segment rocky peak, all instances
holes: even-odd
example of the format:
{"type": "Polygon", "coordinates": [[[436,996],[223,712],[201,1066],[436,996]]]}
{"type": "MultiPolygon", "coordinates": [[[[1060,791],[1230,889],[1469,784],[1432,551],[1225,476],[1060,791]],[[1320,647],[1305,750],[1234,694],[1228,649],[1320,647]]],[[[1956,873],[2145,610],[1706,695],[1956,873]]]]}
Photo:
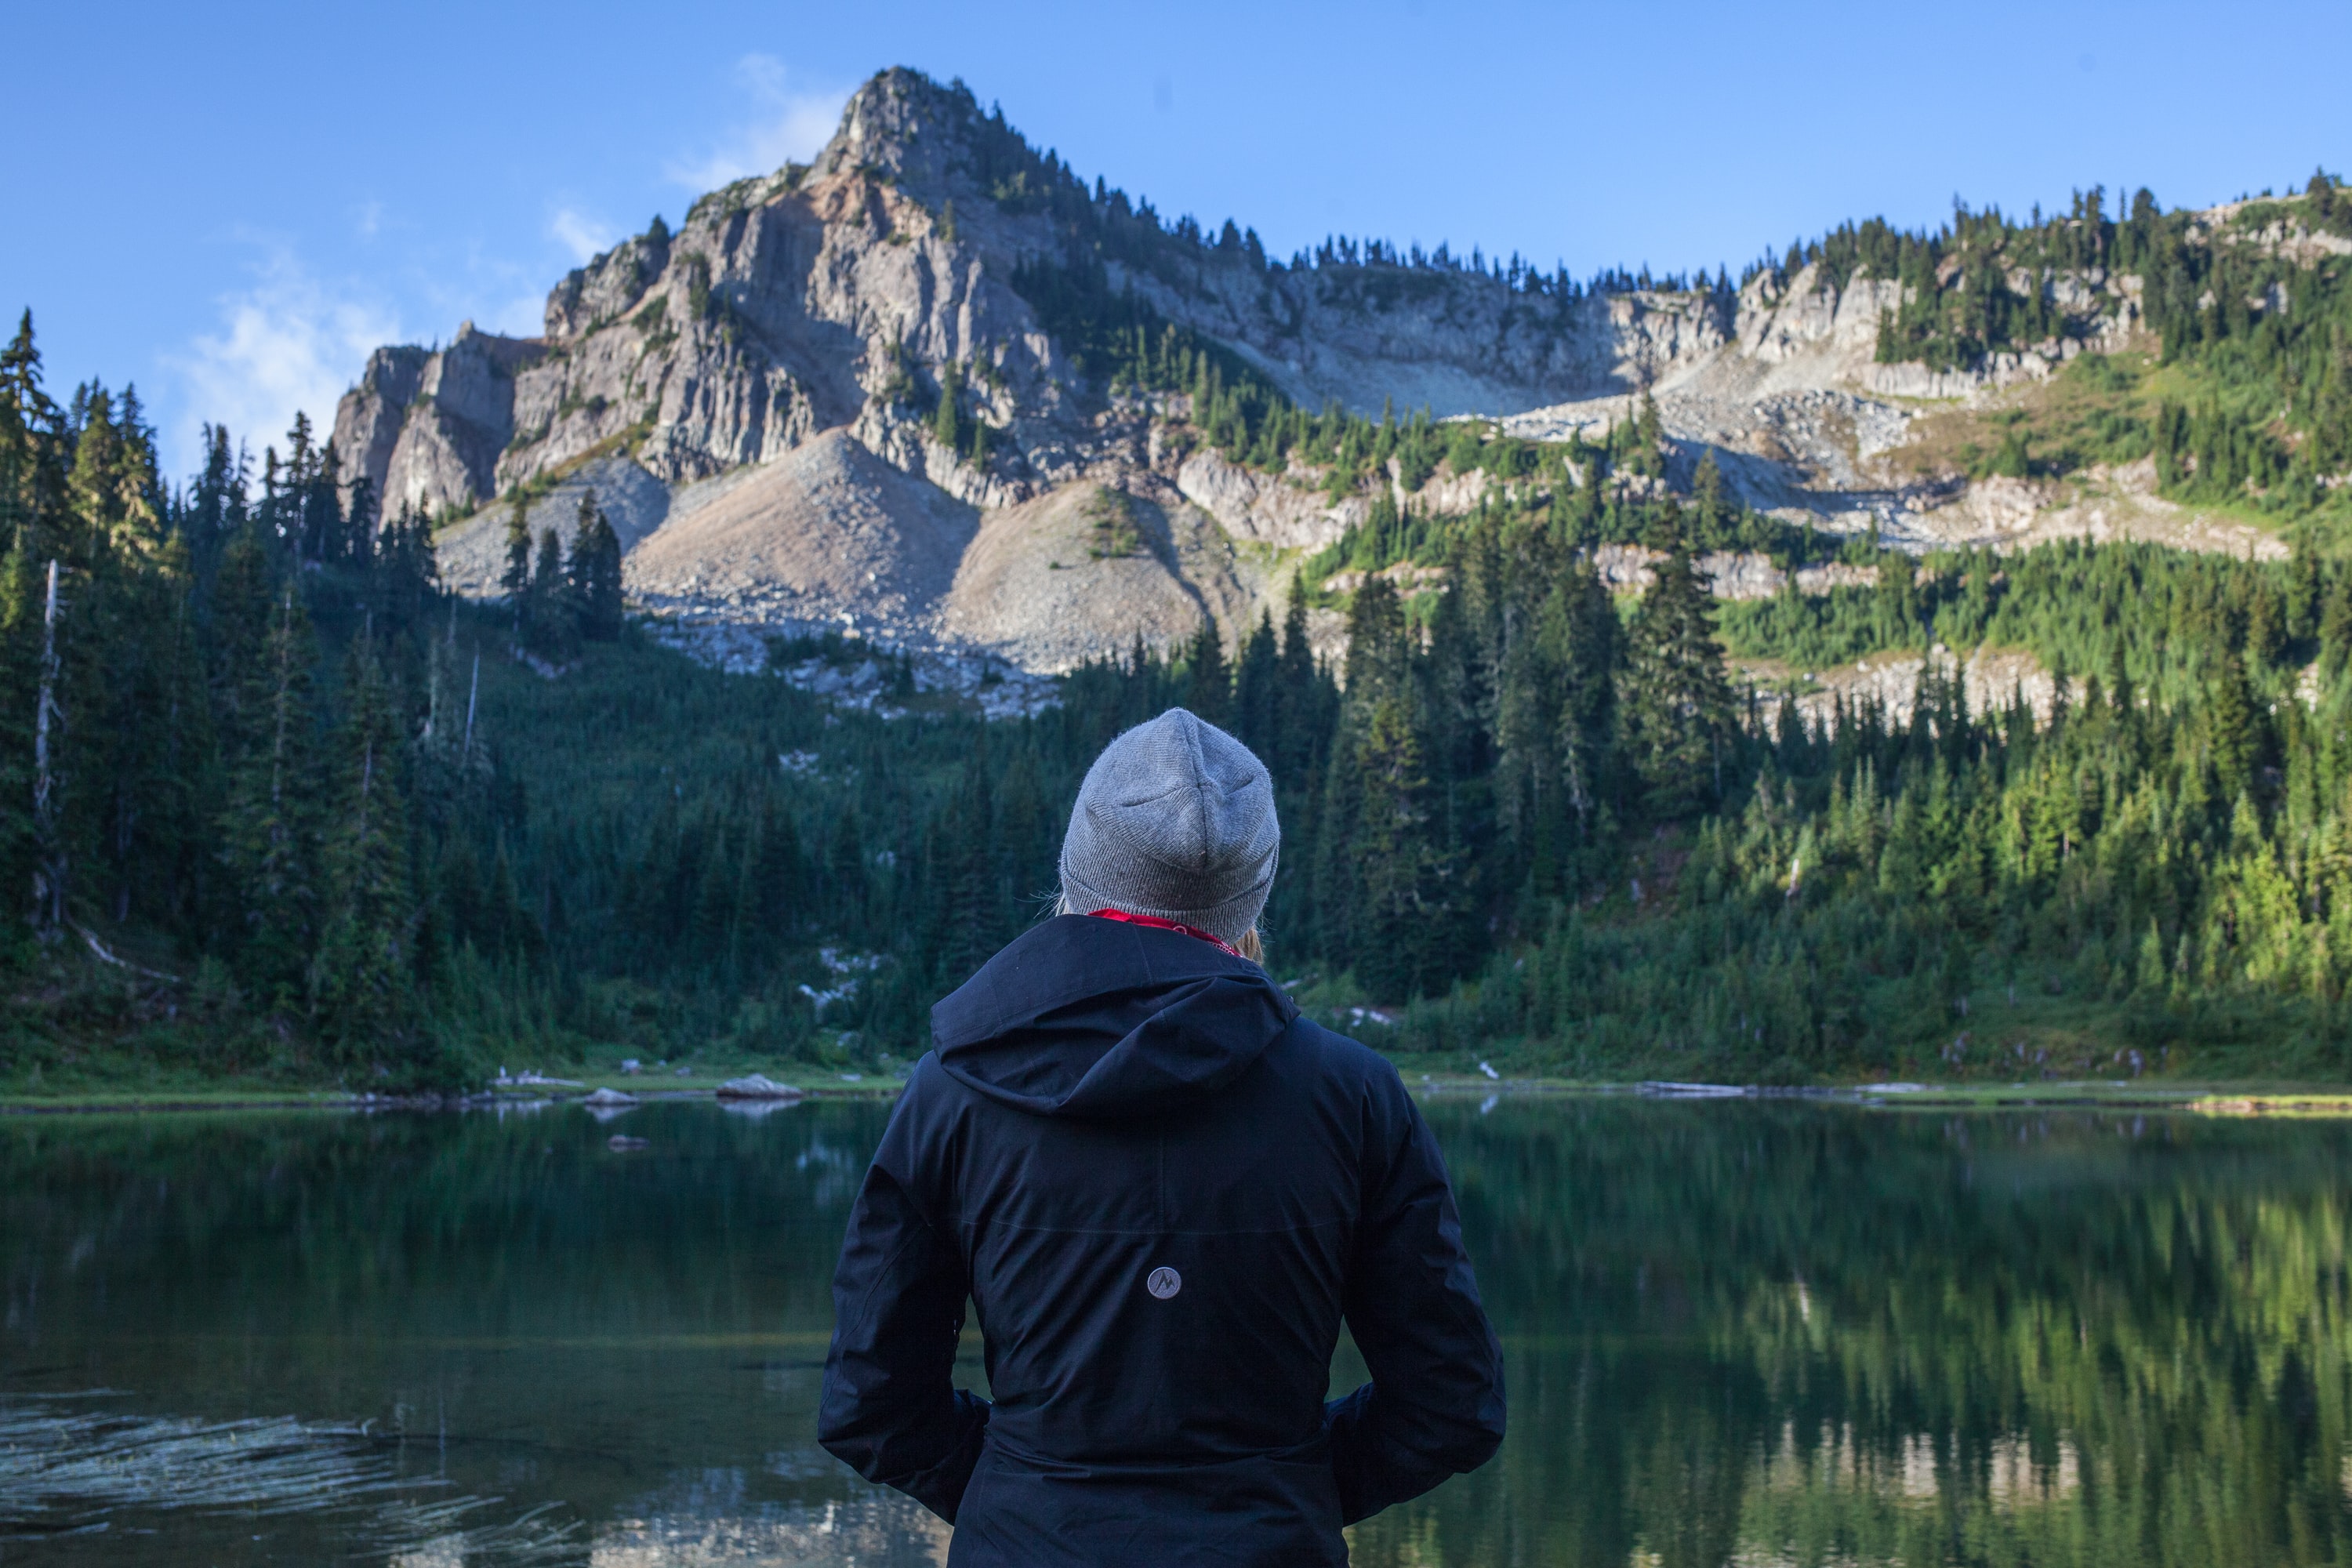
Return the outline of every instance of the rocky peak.
{"type": "Polygon", "coordinates": [[[1013,202],[1059,188],[1085,199],[1085,189],[1057,159],[1038,153],[1001,115],[983,112],[971,90],[959,79],[944,84],[903,66],[880,72],[854,93],[845,106],[839,129],[808,168],[812,180],[860,173],[887,183],[930,209],[948,200],[961,200],[971,212],[978,202],[1013,202]]]}

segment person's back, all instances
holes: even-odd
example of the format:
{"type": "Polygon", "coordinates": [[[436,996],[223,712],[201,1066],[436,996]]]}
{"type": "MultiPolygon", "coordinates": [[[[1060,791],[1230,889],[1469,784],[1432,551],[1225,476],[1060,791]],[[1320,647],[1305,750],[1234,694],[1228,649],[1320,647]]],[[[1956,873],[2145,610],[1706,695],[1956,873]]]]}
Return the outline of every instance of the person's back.
{"type": "MultiPolygon", "coordinates": [[[[1170,921],[1189,912],[1245,937],[1273,875],[1273,845],[1242,845],[1243,896],[1171,900],[1091,844],[1081,819],[1166,807],[1149,791],[1098,789],[1099,762],[1082,795],[1064,858],[1065,903],[1102,901],[1103,915],[1064,914],[1024,934],[933,1011],[935,1047],[913,1072],[862,1192],[839,1269],[821,1438],[868,1478],[902,1489],[957,1525],[951,1563],[1344,1563],[1339,1527],[1491,1457],[1504,1425],[1499,1351],[1480,1307],[1434,1142],[1391,1068],[1372,1052],[1306,1021],[1260,968],[1219,937],[1170,921]],[[967,1293],[983,1329],[993,1406],[952,1388],[953,1360],[967,1293]],[[1336,1405],[1322,1401],[1343,1312],[1375,1380],[1336,1405]]],[[[1239,745],[1180,710],[1129,736],[1175,725],[1210,797],[1239,745]]],[[[1206,800],[1207,819],[1178,833],[1226,841],[1235,802],[1206,800]]]]}

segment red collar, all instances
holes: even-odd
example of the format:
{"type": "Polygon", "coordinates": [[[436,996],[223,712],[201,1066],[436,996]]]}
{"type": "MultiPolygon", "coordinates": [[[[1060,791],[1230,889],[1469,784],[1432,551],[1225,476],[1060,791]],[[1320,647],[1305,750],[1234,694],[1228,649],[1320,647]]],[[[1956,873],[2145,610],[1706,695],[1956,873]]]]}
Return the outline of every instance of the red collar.
{"type": "Polygon", "coordinates": [[[1208,942],[1235,958],[1246,958],[1235,947],[1209,931],[1162,918],[1107,908],[1090,911],[1090,918],[1098,918],[1178,932],[1208,942]]]}

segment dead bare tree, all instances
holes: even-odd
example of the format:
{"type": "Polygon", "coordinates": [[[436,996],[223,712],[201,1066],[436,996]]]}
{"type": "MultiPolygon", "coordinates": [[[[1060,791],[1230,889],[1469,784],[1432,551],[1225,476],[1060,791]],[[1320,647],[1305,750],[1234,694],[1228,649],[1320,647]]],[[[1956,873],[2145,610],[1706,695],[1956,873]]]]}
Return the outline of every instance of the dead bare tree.
{"type": "Polygon", "coordinates": [[[41,942],[55,942],[65,924],[68,864],[58,817],[58,787],[53,763],[52,731],[63,731],[64,716],[57,700],[59,665],[56,645],[60,606],[58,562],[53,558],[47,567],[43,642],[35,732],[35,779],[33,814],[36,838],[35,925],[41,942]]]}

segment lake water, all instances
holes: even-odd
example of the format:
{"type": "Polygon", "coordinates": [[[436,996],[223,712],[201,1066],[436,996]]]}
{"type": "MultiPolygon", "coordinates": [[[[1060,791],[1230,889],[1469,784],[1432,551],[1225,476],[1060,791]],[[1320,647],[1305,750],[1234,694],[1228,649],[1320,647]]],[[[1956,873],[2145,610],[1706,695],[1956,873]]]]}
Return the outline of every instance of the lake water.
{"type": "MultiPolygon", "coordinates": [[[[1675,1104],[1614,1100],[1440,1100],[1429,1108],[1452,1164],[1482,1286],[1509,1355],[1511,1434],[1498,1462],[1353,1531],[1355,1562],[1374,1564],[2272,1564],[2352,1558],[2347,1238],[2352,1133],[2340,1127],[2086,1112],[1933,1114],[1790,1103],[1675,1104]]],[[[604,1122],[580,1109],[449,1114],[0,1118],[0,1562],[45,1564],[393,1563],[410,1568],[488,1564],[934,1563],[946,1530],[832,1462],[812,1441],[835,1246],[886,1106],[813,1103],[751,1117],[686,1103],[646,1105],[604,1122]]]]}

